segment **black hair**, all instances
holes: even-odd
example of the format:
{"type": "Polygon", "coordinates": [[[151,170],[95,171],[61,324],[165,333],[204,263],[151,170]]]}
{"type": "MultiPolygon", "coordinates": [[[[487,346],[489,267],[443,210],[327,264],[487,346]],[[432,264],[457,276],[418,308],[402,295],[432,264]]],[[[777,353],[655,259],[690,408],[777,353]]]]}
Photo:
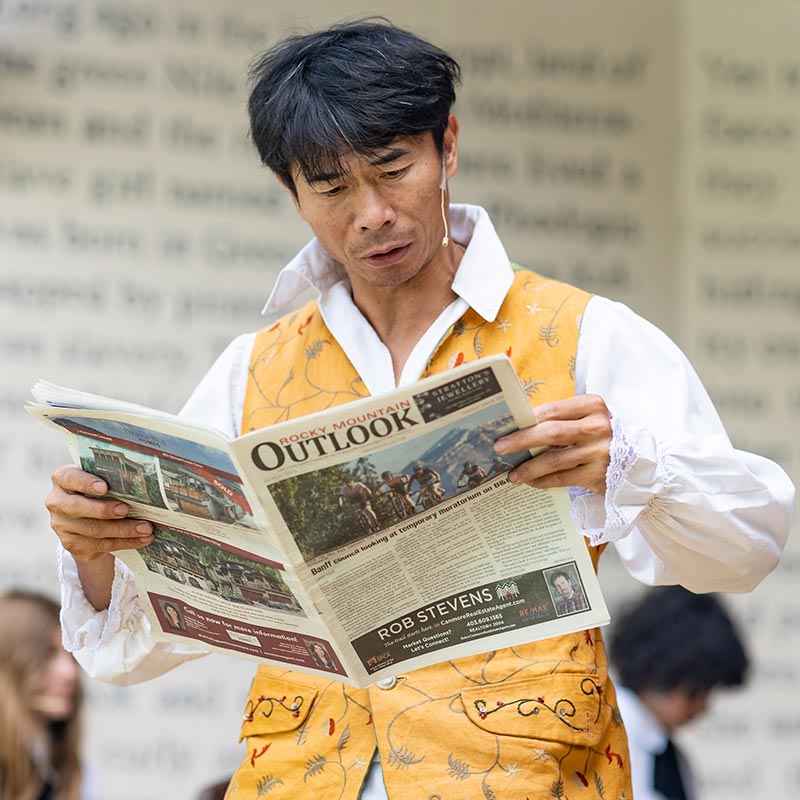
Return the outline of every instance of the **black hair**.
{"type": "Polygon", "coordinates": [[[638,694],[647,691],[666,692],[681,688],[694,696],[722,686],[741,686],[745,681],[749,665],[749,660],[735,624],[717,597],[710,594],[694,594],[679,586],[662,586],[646,591],[642,597],[624,609],[613,622],[608,642],[611,662],[618,672],[621,684],[638,694]]]}
{"type": "Polygon", "coordinates": [[[443,50],[379,17],[334,26],[311,34],[293,36],[278,43],[255,60],[250,71],[252,87],[249,102],[251,136],[264,165],[270,168],[296,196],[292,170],[296,166],[309,181],[323,174],[342,174],[341,156],[352,153],[366,156],[390,144],[397,137],[432,133],[436,148],[441,150],[461,71],[456,61],[443,50]]]}

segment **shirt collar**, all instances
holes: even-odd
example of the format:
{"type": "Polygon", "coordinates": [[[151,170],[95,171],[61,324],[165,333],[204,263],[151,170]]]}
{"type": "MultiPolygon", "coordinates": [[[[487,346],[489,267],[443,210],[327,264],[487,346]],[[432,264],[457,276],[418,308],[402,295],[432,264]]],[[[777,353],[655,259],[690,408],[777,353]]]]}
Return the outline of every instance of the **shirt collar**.
{"type": "Polygon", "coordinates": [[[666,747],[668,739],[668,733],[655,716],[639,698],[636,694],[626,687],[618,685],[617,690],[618,703],[626,725],[630,727],[631,732],[636,731],[637,745],[648,752],[655,754],[663,752],[666,747]]]}
{"type": "MultiPolygon", "coordinates": [[[[501,305],[513,281],[513,269],[503,246],[486,211],[477,205],[452,204],[449,213],[451,240],[466,246],[465,251],[452,284],[453,291],[488,322],[494,321],[501,305]]],[[[349,282],[343,266],[331,258],[314,237],[282,270],[261,313],[267,315],[279,311],[309,288],[313,288],[323,300],[334,286],[344,283],[349,291],[349,282]]]]}

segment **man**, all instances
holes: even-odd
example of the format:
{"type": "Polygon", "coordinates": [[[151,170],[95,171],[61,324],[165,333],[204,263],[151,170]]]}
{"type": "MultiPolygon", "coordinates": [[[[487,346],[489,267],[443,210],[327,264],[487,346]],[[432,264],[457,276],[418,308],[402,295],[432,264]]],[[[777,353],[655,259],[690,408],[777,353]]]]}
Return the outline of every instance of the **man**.
{"type": "Polygon", "coordinates": [[[749,665],[744,647],[732,620],[714,595],[695,595],[677,586],[665,586],[646,592],[613,621],[609,643],[611,661],[619,676],[618,700],[629,737],[633,788],[636,800],[695,800],[697,794],[689,763],[678,751],[671,739],[675,732],[704,713],[715,690],[724,687],[737,687],[744,684],[749,665]]]}
{"type": "Polygon", "coordinates": [[[424,504],[423,498],[426,492],[432,495],[436,502],[440,502],[444,497],[444,490],[440,485],[441,477],[439,472],[425,464],[418,463],[413,466],[411,478],[409,482],[409,490],[414,483],[418,485],[417,502],[424,504]]]}
{"type": "Polygon", "coordinates": [[[587,603],[582,591],[574,586],[572,578],[568,573],[562,570],[558,570],[550,575],[549,579],[554,591],[557,596],[556,605],[556,615],[560,616],[573,613],[587,609],[587,603]]]}
{"type": "Polygon", "coordinates": [[[486,474],[482,467],[468,461],[463,463],[463,468],[457,479],[457,488],[466,485],[467,490],[475,488],[485,479],[486,474]]]}
{"type": "MultiPolygon", "coordinates": [[[[399,503],[399,513],[404,517],[416,512],[416,504],[411,496],[409,486],[411,478],[408,474],[402,473],[395,474],[389,470],[385,470],[381,475],[383,482],[380,488],[380,494],[395,498],[397,503],[399,503]],[[382,489],[385,485],[386,489],[382,489]]],[[[393,500],[393,506],[397,509],[398,507],[393,500]]]]}
{"type": "MultiPolygon", "coordinates": [[[[281,273],[265,310],[276,311],[312,284],[320,299],[255,333],[235,340],[201,382],[182,413],[232,433],[275,423],[277,413],[293,418],[354,397],[361,386],[374,395],[484,354],[511,352],[519,374],[547,378],[538,388],[537,425],[505,436],[494,445],[499,455],[551,447],[508,473],[510,482],[541,488],[573,486],[573,511],[595,561],[606,542],[615,541],[625,566],[644,582],[683,583],[695,591],[748,591],[776,565],[788,529],[793,489],[781,469],[765,459],[733,450],[694,371],[667,338],[622,306],[530,273],[514,271],[485,211],[474,206],[449,206],[448,182],[457,172],[459,122],[451,112],[459,70],[448,54],[408,32],[383,24],[355,23],[284,41],[266,53],[255,66],[250,104],[252,136],[263,161],[275,174],[316,236],[281,273]],[[538,307],[558,308],[558,338],[539,338],[538,307]],[[250,358],[268,346],[271,359],[250,358]]],[[[227,800],[337,797],[346,800],[383,798],[548,797],[555,793],[579,800],[631,797],[626,746],[599,631],[572,634],[423,668],[360,690],[320,678],[262,665],[252,685],[247,708],[272,709],[270,714],[246,713],[241,731],[249,746],[227,800]],[[529,698],[542,699],[537,714],[520,712],[529,698]],[[574,718],[552,711],[575,708],[574,718]]],[[[63,557],[68,641],[89,673],[122,682],[147,679],[202,653],[173,643],[153,645],[128,574],[108,553],[151,542],[149,524],[126,519],[126,505],[102,499],[105,483],[70,466],[55,471],[49,501],[53,526],[68,553],[63,557]]]]}
{"type": "Polygon", "coordinates": [[[345,484],[341,489],[338,495],[338,503],[341,508],[355,509],[360,508],[366,516],[373,530],[379,529],[380,525],[371,504],[371,500],[372,492],[364,483],[355,481],[353,477],[348,477],[345,484]]]}
{"type": "Polygon", "coordinates": [[[495,455],[491,465],[487,473],[487,478],[491,478],[508,471],[512,469],[513,465],[503,460],[502,456],[495,455]]]}

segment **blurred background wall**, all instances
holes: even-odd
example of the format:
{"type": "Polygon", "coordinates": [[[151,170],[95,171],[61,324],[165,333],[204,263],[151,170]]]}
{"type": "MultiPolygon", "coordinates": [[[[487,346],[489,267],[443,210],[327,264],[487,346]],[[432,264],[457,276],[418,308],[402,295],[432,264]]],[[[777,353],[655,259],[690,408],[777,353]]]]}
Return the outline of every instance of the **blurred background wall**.
{"type": "MultiPolygon", "coordinates": [[[[246,138],[246,72],[253,54],[285,34],[364,14],[384,14],[452,51],[464,67],[464,86],[456,109],[462,124],[461,172],[451,183],[453,199],[486,205],[514,261],[625,302],[669,332],[693,359],[737,445],[772,457],[800,478],[800,50],[800,2],[771,0],[493,0],[408,0],[404,3],[225,0],[0,0],[0,587],[23,585],[55,592],[55,541],[42,506],[52,468],[67,460],[64,442],[20,410],[37,377],[176,411],[216,354],[235,333],[260,326],[259,310],[277,272],[308,236],[286,197],[255,157],[246,138]]],[[[215,655],[140,687],[90,686],[87,754],[110,800],[190,800],[201,786],[230,772],[242,754],[235,742],[252,664],[215,655]]],[[[800,648],[800,545],[794,539],[782,564],[752,595],[728,599],[749,637],[756,667],[749,689],[718,702],[711,716],[686,735],[709,800],[795,796],[800,777],[800,707],[795,696],[800,648]]],[[[612,610],[639,588],[607,553],[600,576],[612,610]]]]}

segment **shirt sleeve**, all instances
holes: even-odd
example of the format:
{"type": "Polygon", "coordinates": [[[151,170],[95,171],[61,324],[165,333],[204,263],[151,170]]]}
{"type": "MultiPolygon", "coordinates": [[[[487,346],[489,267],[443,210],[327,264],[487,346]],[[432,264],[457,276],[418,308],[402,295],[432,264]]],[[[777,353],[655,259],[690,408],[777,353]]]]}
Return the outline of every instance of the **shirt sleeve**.
{"type": "Polygon", "coordinates": [[[776,566],[788,535],[795,489],[784,471],[768,459],[733,448],[708,394],[685,356],[666,335],[623,305],[597,296],[588,303],[581,328],[576,365],[576,392],[596,394],[604,399],[612,416],[612,442],[605,497],[580,492],[573,496],[574,514],[585,535],[594,544],[613,541],[626,569],[637,579],[649,585],[678,583],[695,592],[743,592],[751,590],[776,566]]]}
{"type": "MultiPolygon", "coordinates": [[[[111,602],[108,609],[98,612],[87,600],[82,588],[75,560],[61,547],[58,554],[62,604],[61,617],[64,644],[89,675],[100,680],[121,685],[145,681],[162,674],[182,663],[206,655],[207,651],[192,646],[174,642],[154,642],[150,625],[142,607],[132,573],[122,561],[116,560],[111,602]]],[[[180,413],[184,418],[212,426],[232,439],[239,433],[253,333],[236,338],[218,358],[196,388],[180,413]]]]}

